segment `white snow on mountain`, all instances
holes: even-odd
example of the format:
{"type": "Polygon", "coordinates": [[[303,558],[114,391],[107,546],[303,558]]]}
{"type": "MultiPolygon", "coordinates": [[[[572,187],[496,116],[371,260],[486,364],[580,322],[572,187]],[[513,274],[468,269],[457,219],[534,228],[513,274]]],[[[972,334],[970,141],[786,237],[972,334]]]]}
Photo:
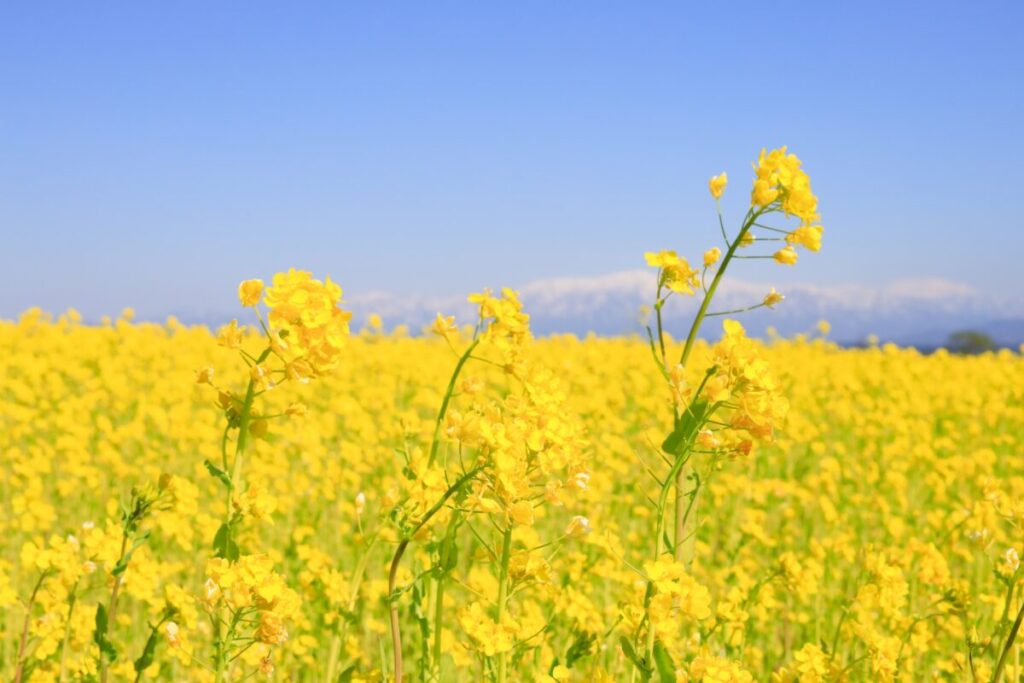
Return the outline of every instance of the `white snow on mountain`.
{"type": "MultiPolygon", "coordinates": [[[[1024,301],[999,301],[961,282],[938,278],[901,280],[877,285],[840,285],[794,284],[778,288],[787,298],[773,310],[762,309],[738,316],[753,334],[762,334],[771,325],[784,335],[812,330],[819,319],[829,320],[833,328],[832,338],[852,343],[874,334],[885,340],[924,345],[940,344],[952,330],[967,328],[984,329],[993,324],[1005,338],[996,340],[1006,344],[1019,344],[1017,318],[1024,318],[1024,301]]],[[[518,289],[537,333],[628,334],[642,331],[639,309],[653,299],[654,275],[651,270],[630,270],[595,276],[545,278],[526,283],[518,289]]],[[[379,292],[356,294],[347,299],[359,322],[372,312],[380,314],[388,325],[406,324],[415,332],[428,323],[439,311],[469,322],[473,311],[464,296],[413,296],[379,292]]],[[[730,310],[758,303],[771,288],[769,283],[730,279],[724,281],[714,302],[713,310],[730,310]]],[[[697,297],[673,296],[665,310],[667,329],[681,335],[700,301],[697,297]]],[[[716,335],[717,324],[709,321],[707,334],[716,335]]]]}

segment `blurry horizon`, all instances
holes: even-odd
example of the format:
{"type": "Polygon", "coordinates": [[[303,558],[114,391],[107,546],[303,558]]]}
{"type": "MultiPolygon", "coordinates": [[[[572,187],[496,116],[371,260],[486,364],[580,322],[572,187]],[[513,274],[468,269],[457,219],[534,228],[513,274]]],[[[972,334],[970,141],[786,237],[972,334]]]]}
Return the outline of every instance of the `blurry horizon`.
{"type": "Polygon", "coordinates": [[[57,314],[73,306],[91,320],[133,306],[142,318],[235,311],[237,281],[295,267],[335,278],[356,302],[383,291],[394,299],[443,300],[487,287],[524,287],[558,278],[597,278],[641,268],[646,250],[673,249],[693,259],[717,243],[718,226],[706,185],[709,176],[727,170],[726,219],[739,220],[749,195],[751,164],[761,147],[787,146],[803,159],[821,203],[825,247],[790,268],[749,260],[729,272],[737,278],[780,288],[884,291],[894,283],[942,280],[964,293],[958,310],[990,317],[987,302],[1015,301],[1024,236],[1016,202],[1022,179],[1024,93],[1014,84],[1024,70],[1015,35],[1024,7],[1005,1],[980,8],[942,1],[921,9],[877,3],[706,6],[524,3],[513,6],[200,4],[10,5],[1,8],[0,265],[8,280],[0,295],[0,319],[36,306],[57,314]]]}

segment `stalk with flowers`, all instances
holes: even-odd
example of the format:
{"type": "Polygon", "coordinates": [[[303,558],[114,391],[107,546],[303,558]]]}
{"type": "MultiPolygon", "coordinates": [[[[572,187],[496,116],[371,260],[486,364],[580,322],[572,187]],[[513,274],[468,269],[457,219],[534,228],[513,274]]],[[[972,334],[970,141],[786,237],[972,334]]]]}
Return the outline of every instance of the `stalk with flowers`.
{"type": "MultiPolygon", "coordinates": [[[[306,383],[331,371],[337,365],[349,331],[350,313],[340,307],[342,289],[329,279],[318,281],[308,272],[293,269],[275,275],[271,287],[265,289],[262,280],[246,280],[239,285],[238,294],[242,306],[252,308],[262,333],[260,349],[246,349],[244,332],[234,320],[218,332],[218,343],[229,349],[237,350],[247,370],[245,388],[241,393],[218,388],[218,403],[227,418],[221,441],[221,463],[204,462],[206,468],[225,488],[224,518],[213,539],[214,557],[207,562],[207,579],[201,602],[210,619],[215,641],[213,664],[216,681],[229,680],[236,660],[255,646],[260,650],[259,668],[264,674],[273,672],[271,648],[288,640],[287,623],[299,613],[300,597],[273,568],[272,560],[263,553],[242,554],[238,537],[245,521],[269,518],[276,506],[275,499],[262,487],[244,482],[244,465],[248,440],[265,436],[272,420],[300,416],[306,411],[301,403],[292,403],[283,413],[269,414],[259,408],[259,397],[287,382],[306,383]],[[228,457],[231,433],[236,433],[233,455],[228,457]],[[268,309],[264,316],[261,303],[268,309]]],[[[205,368],[198,373],[197,382],[214,386],[214,368],[205,368]]]]}
{"type": "Polygon", "coordinates": [[[432,330],[450,346],[457,359],[438,412],[427,454],[412,454],[406,467],[406,494],[391,514],[398,527],[398,543],[390,564],[388,588],[395,682],[402,682],[405,668],[399,604],[418,581],[398,586],[400,564],[409,545],[415,541],[427,542],[429,564],[420,576],[432,586],[418,593],[428,597],[431,623],[424,622],[420,678],[441,679],[446,610],[445,593],[459,567],[466,534],[483,549],[495,592],[478,597],[459,613],[458,622],[478,650],[488,678],[503,683],[509,679],[509,656],[528,647],[529,626],[520,621],[520,607],[513,602],[514,592],[526,590],[547,564],[536,548],[524,547],[515,532],[533,526],[536,508],[545,503],[561,505],[566,492],[585,487],[589,476],[578,425],[565,414],[560,384],[550,372],[532,366],[522,355],[530,338],[529,321],[515,292],[504,288],[499,298],[488,291],[470,296],[469,301],[478,307],[477,321],[468,340],[461,337],[452,317],[438,315],[432,330]],[[510,385],[503,398],[488,397],[479,378],[459,379],[470,361],[499,369],[510,385]],[[452,404],[457,397],[469,400],[457,409],[452,404]]]}
{"type": "Polygon", "coordinates": [[[714,469],[724,460],[750,456],[757,441],[770,441],[789,408],[768,367],[738,321],[725,319],[723,338],[713,347],[708,366],[698,371],[689,364],[702,325],[708,317],[732,315],[778,304],[784,297],[773,289],[760,301],[736,310],[712,311],[710,307],[730,264],[736,259],[769,259],[786,266],[797,262],[796,245],[818,252],[823,230],[818,223],[817,202],[799,159],[784,147],[770,152],[762,150],[757,163],[749,208],[731,240],[727,233],[720,200],[728,184],[725,172],[709,180],[709,190],[715,200],[725,251],[715,246],[704,253],[701,270],[673,251],[648,252],[645,261],[658,270],[654,305],[655,329],[646,326],[651,353],[668,387],[673,417],[672,429],[660,446],[668,469],[658,480],[659,493],[655,506],[654,554],[645,568],[647,583],[641,619],[631,638],[622,638],[623,650],[645,678],[658,672],[664,681],[675,668],[672,651],[681,652],[678,640],[678,618],[701,620],[709,616],[709,593],[687,574],[693,560],[701,489],[714,469]],[[702,297],[677,362],[671,357],[664,327],[663,309],[672,295],[696,296],[699,291],[702,297]],[[785,245],[771,254],[740,254],[744,250],[766,242],[785,245]],[[799,225],[791,230],[765,223],[774,216],[799,219],[799,225]],[[666,528],[670,499],[675,499],[670,534],[666,528]],[[754,227],[778,236],[755,238],[754,227]]]}

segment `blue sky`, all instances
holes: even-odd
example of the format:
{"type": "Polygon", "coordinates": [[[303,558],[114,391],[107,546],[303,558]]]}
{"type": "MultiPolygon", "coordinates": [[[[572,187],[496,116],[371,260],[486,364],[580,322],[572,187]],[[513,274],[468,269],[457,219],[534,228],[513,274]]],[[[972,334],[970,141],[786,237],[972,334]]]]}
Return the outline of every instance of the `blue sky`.
{"type": "Polygon", "coordinates": [[[0,9],[0,298],[0,316],[11,316],[34,304],[56,312],[72,305],[92,317],[131,305],[144,315],[233,309],[236,282],[294,266],[332,275],[350,293],[372,291],[450,294],[565,275],[598,275],[642,266],[642,251],[668,247],[695,256],[715,242],[716,226],[705,180],[723,169],[731,176],[726,209],[738,219],[749,192],[750,162],[761,147],[787,144],[803,158],[821,200],[826,248],[791,269],[750,261],[736,275],[761,281],[882,284],[906,277],[944,277],[994,293],[1019,287],[1024,227],[1019,207],[1024,173],[1024,61],[1019,35],[1024,9],[1020,2],[784,3],[640,3],[554,2],[478,3],[4,3],[0,9]]]}

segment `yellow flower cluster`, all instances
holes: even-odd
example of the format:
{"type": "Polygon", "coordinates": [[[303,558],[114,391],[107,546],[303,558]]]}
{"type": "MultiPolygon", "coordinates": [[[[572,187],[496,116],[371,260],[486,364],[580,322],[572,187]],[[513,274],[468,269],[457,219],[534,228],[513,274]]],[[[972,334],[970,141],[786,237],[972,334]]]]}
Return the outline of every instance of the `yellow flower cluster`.
{"type": "Polygon", "coordinates": [[[339,308],[343,290],[328,277],[323,281],[314,279],[308,271],[291,269],[287,272],[276,274],[263,300],[269,311],[268,318],[277,351],[288,360],[288,375],[300,379],[313,375],[318,375],[335,368],[349,332],[350,313],[339,308]]]}
{"type": "MultiPolygon", "coordinates": [[[[678,256],[675,251],[663,250],[659,252],[645,252],[646,264],[659,269],[659,287],[664,287],[673,292],[692,296],[700,285],[700,272],[692,268],[686,259],[678,256]]],[[[713,264],[717,259],[717,255],[713,255],[708,264],[709,255],[705,254],[705,266],[713,264]]]]}
{"type": "Polygon", "coordinates": [[[762,357],[759,345],[747,337],[741,324],[733,319],[723,322],[724,335],[712,349],[714,373],[705,383],[704,398],[722,412],[715,412],[718,420],[727,424],[730,429],[722,429],[711,423],[699,434],[698,443],[707,448],[748,456],[756,440],[772,440],[777,427],[781,426],[789,410],[789,402],[782,392],[767,361],[762,357]]]}
{"type": "Polygon", "coordinates": [[[482,339],[484,343],[496,348],[508,366],[514,366],[522,346],[530,339],[529,315],[524,312],[517,292],[508,288],[502,288],[500,297],[495,297],[490,290],[468,296],[469,302],[478,306],[478,324],[484,328],[482,339]]]}
{"type": "Polygon", "coordinates": [[[547,369],[538,369],[525,378],[522,393],[509,394],[502,402],[473,402],[464,413],[452,410],[447,418],[445,431],[462,449],[477,453],[479,458],[493,465],[477,482],[470,503],[473,508],[492,513],[505,511],[513,523],[530,526],[534,519],[534,506],[544,500],[557,505],[564,505],[564,495],[586,490],[589,477],[586,443],[579,425],[565,409],[565,395],[557,378],[547,369]],[[543,497],[536,496],[538,491],[543,491],[543,497]]]}
{"type": "Polygon", "coordinates": [[[297,614],[301,601],[297,593],[287,586],[284,579],[273,570],[273,561],[267,555],[246,555],[240,557],[237,562],[231,563],[222,558],[213,558],[206,563],[207,578],[201,602],[211,611],[222,601],[232,610],[233,618],[255,620],[252,636],[256,641],[271,645],[280,645],[288,640],[287,623],[297,614]]]}
{"type": "Polygon", "coordinates": [[[817,198],[812,192],[809,176],[801,169],[802,163],[795,154],[788,153],[786,146],[770,151],[762,150],[754,167],[755,175],[752,194],[752,204],[757,207],[766,208],[778,201],[783,212],[788,216],[796,216],[801,220],[803,225],[810,225],[820,219],[817,213],[817,198]]]}
{"type": "Polygon", "coordinates": [[[699,624],[712,616],[710,592],[688,573],[683,563],[670,556],[665,556],[654,562],[645,563],[644,570],[654,589],[654,593],[647,602],[646,615],[657,639],[672,651],[682,648],[683,628],[693,633],[699,624]]]}

